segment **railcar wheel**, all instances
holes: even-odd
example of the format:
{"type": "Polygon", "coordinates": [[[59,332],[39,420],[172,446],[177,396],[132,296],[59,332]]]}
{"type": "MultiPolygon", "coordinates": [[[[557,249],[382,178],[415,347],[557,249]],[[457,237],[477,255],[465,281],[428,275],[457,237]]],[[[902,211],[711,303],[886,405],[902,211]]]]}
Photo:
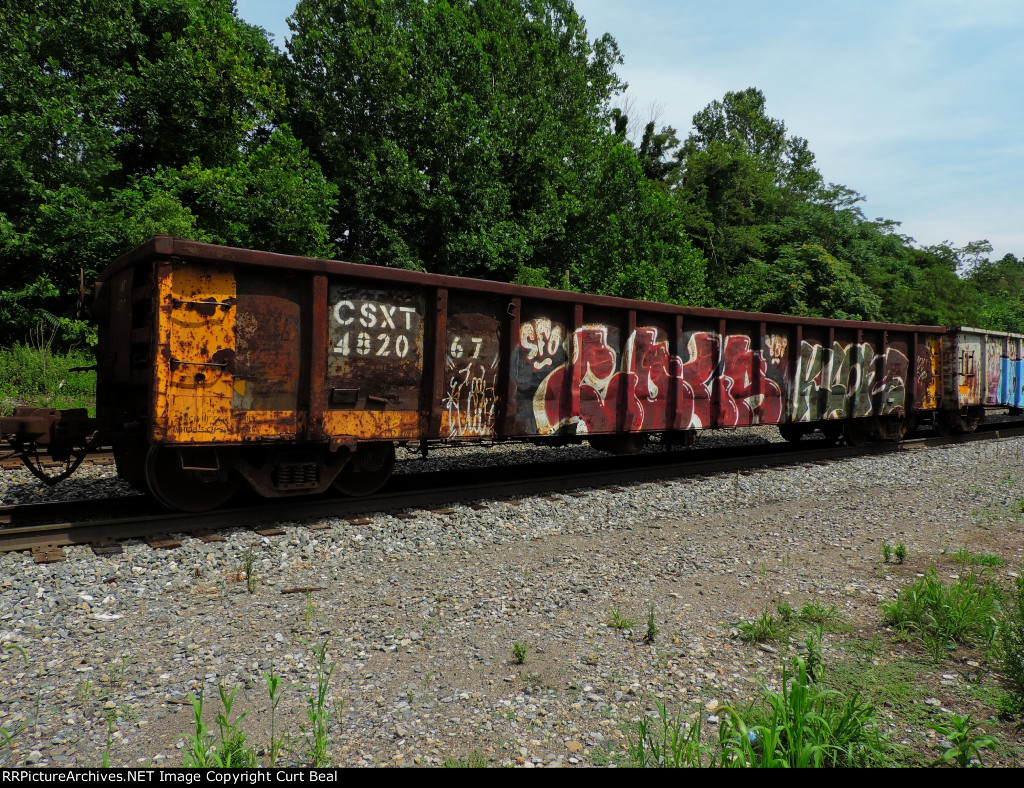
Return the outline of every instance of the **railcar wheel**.
{"type": "Polygon", "coordinates": [[[965,414],[960,417],[960,431],[967,433],[974,433],[982,421],[983,413],[982,409],[970,409],[965,414]]]}
{"type": "Polygon", "coordinates": [[[226,471],[184,471],[180,456],[175,450],[155,444],[149,448],[145,461],[145,480],[151,494],[163,505],[172,509],[189,512],[199,512],[211,510],[224,504],[234,495],[239,486],[237,477],[226,471]]]}
{"type": "Polygon", "coordinates": [[[908,430],[908,421],[906,417],[902,415],[890,415],[887,427],[887,431],[890,440],[901,441],[906,437],[908,430]]]}
{"type": "Polygon", "coordinates": [[[857,447],[865,445],[870,438],[870,429],[859,420],[847,420],[843,426],[843,435],[848,445],[857,447]]]}
{"type": "Polygon", "coordinates": [[[843,434],[843,427],[840,421],[830,421],[822,424],[819,428],[827,445],[835,445],[843,434]]]}
{"type": "Polygon", "coordinates": [[[369,495],[379,490],[391,477],[395,461],[395,446],[391,443],[373,443],[359,446],[355,454],[338,474],[333,483],[334,490],[352,497],[359,497],[369,495]]]}
{"type": "Polygon", "coordinates": [[[952,434],[954,426],[954,418],[949,415],[947,411],[941,411],[935,414],[933,422],[933,429],[936,435],[943,437],[947,437],[952,434]]]}
{"type": "Polygon", "coordinates": [[[793,443],[798,442],[811,431],[805,425],[798,423],[781,423],[776,425],[782,438],[788,442],[793,443]]]}

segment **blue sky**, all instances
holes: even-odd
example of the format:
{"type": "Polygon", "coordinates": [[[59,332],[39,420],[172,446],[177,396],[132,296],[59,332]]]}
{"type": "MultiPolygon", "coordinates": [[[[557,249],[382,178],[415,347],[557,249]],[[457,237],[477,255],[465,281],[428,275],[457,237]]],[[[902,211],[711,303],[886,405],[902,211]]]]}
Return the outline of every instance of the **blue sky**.
{"type": "MultiPolygon", "coordinates": [[[[784,121],[790,134],[807,138],[825,180],[844,184],[868,198],[862,207],[867,216],[900,220],[903,232],[924,246],[948,240],[957,246],[985,238],[993,244],[993,259],[1008,252],[1024,257],[1024,4],[1018,0],[857,0],[851,3],[828,0],[716,0],[636,0],[574,0],[592,39],[608,31],[617,40],[626,63],[619,68],[635,117],[658,113],[659,125],[673,125],[683,138],[689,131],[693,114],[728,91],[754,86],[765,93],[769,115],[784,121]]],[[[240,17],[271,32],[282,49],[295,0],[236,0],[240,17]]]]}

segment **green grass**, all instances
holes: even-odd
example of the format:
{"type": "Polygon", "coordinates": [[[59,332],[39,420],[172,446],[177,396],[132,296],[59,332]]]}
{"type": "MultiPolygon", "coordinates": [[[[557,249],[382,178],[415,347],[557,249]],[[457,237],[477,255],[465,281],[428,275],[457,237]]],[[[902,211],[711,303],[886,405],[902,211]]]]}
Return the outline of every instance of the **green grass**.
{"type": "Polygon", "coordinates": [[[983,766],[982,754],[985,749],[996,749],[999,744],[998,739],[980,730],[980,723],[974,722],[970,715],[963,716],[952,714],[948,723],[936,726],[936,732],[946,737],[951,745],[944,748],[934,765],[954,764],[962,768],[974,765],[983,766]]]}
{"type": "Polygon", "coordinates": [[[238,726],[248,712],[243,712],[233,719],[231,713],[237,687],[228,694],[222,685],[218,686],[223,709],[217,716],[215,721],[219,730],[219,739],[211,734],[203,719],[205,701],[204,692],[205,688],[201,686],[198,696],[188,695],[193,707],[195,732],[187,737],[188,747],[183,765],[187,768],[251,768],[257,765],[255,750],[246,743],[246,735],[238,726]]]}
{"type": "Polygon", "coordinates": [[[886,743],[876,723],[873,705],[855,693],[849,696],[815,682],[805,660],[796,657],[791,669],[783,668],[781,691],[775,692],[762,688],[761,705],[742,714],[729,706],[721,708],[717,743],[703,744],[700,716],[691,724],[681,711],[672,716],[661,702],[656,702],[657,714],[640,720],[628,741],[629,756],[634,765],[649,767],[828,767],[882,765],[887,762],[886,743]]]}
{"type": "Polygon", "coordinates": [[[460,758],[448,757],[443,760],[443,768],[487,768],[488,762],[484,755],[478,750],[475,750],[467,756],[460,758]]]}
{"type": "Polygon", "coordinates": [[[95,415],[95,372],[70,372],[73,367],[92,367],[96,361],[91,351],[73,350],[66,353],[54,353],[44,343],[40,346],[19,343],[9,348],[0,348],[0,415],[10,415],[16,406],[49,407],[61,409],[76,408],[88,408],[91,415],[95,415]]]}
{"type": "Polygon", "coordinates": [[[654,603],[649,603],[648,614],[646,629],[644,636],[644,642],[648,644],[653,644],[659,632],[659,628],[656,622],[655,616],[654,603]]]}
{"type": "Polygon", "coordinates": [[[621,630],[631,629],[636,626],[636,621],[627,618],[621,615],[620,611],[616,608],[612,607],[609,612],[607,624],[610,628],[621,630]]]}
{"type": "Polygon", "coordinates": [[[1000,704],[1005,715],[1019,717],[1024,716],[1024,576],[1018,576],[1006,601],[1004,614],[999,627],[997,643],[997,653],[1003,674],[1006,691],[1005,700],[1000,704]]]}
{"type": "Polygon", "coordinates": [[[815,600],[811,600],[803,605],[798,612],[798,617],[802,623],[826,626],[838,623],[842,617],[835,605],[827,606],[822,603],[815,600]]]}
{"type": "Polygon", "coordinates": [[[751,622],[738,622],[737,627],[740,638],[747,642],[759,642],[763,643],[776,642],[786,637],[791,627],[765,610],[751,622]]]}
{"type": "Polygon", "coordinates": [[[827,606],[815,600],[806,602],[797,612],[785,600],[776,605],[777,616],[770,613],[765,608],[753,621],[736,623],[740,639],[749,642],[771,643],[785,640],[798,630],[815,629],[834,631],[843,629],[842,621],[843,617],[836,606],[827,606]]]}
{"type": "Polygon", "coordinates": [[[901,591],[894,602],[882,604],[884,623],[905,635],[920,638],[937,659],[944,650],[952,650],[962,645],[979,645],[991,642],[995,633],[999,612],[999,588],[970,575],[959,577],[955,583],[942,583],[932,567],[924,578],[901,591]]]}
{"type": "Polygon", "coordinates": [[[998,556],[992,554],[980,553],[972,553],[964,547],[953,554],[953,558],[958,564],[967,565],[989,567],[1000,567],[1004,565],[1004,561],[998,556]]]}

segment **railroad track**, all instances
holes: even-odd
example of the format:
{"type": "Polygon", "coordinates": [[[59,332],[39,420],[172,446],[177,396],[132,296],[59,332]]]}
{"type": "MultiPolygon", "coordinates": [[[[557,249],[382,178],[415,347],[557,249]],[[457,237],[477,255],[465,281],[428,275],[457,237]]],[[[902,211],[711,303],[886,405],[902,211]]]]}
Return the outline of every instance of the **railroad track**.
{"type": "MultiPolygon", "coordinates": [[[[31,551],[39,563],[63,559],[62,547],[87,544],[99,553],[120,551],[119,540],[142,538],[155,548],[172,548],[180,545],[171,535],[189,534],[210,540],[223,540],[214,532],[233,527],[255,527],[258,533],[273,535],[284,532],[272,524],[339,518],[358,524],[369,514],[421,508],[443,513],[451,504],[513,499],[524,496],[574,492],[592,487],[752,470],[783,465],[797,465],[924,449],[958,443],[1024,436],[1024,423],[983,424],[975,434],[946,437],[918,437],[898,443],[875,443],[859,447],[826,445],[824,441],[720,448],[698,451],[654,452],[624,457],[603,457],[571,462],[548,462],[465,470],[453,475],[449,470],[396,475],[383,492],[359,499],[330,497],[259,502],[198,514],[167,512],[146,496],[0,507],[0,552],[31,551]]],[[[314,522],[313,528],[328,527],[314,522]]]]}

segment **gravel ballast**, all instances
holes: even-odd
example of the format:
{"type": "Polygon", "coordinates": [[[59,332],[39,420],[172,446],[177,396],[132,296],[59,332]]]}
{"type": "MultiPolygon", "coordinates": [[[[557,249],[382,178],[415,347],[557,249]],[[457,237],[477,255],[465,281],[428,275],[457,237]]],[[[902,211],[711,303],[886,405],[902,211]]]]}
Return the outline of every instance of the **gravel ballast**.
{"type": "MultiPolygon", "coordinates": [[[[64,563],[36,565],[28,554],[0,555],[0,727],[16,735],[0,752],[0,765],[98,766],[106,750],[113,765],[181,765],[193,725],[188,695],[205,688],[207,722],[216,731],[217,686],[240,687],[232,714],[250,711],[240,726],[260,751],[270,742],[270,717],[264,675],[273,667],[285,690],[275,718],[276,731],[288,734],[283,763],[305,762],[307,714],[317,645],[328,643],[331,762],[336,765],[433,765],[478,751],[491,764],[530,767],[604,764],[622,752],[630,724],[659,702],[705,714],[755,696],[760,683],[776,686],[781,655],[735,638],[735,624],[785,599],[794,607],[813,599],[838,607],[855,631],[879,624],[879,605],[941,555],[965,546],[1002,555],[1005,573],[1018,571],[1024,559],[1016,502],[1024,496],[1024,439],[1005,439],[815,465],[632,485],[502,502],[456,505],[442,512],[412,511],[409,520],[383,514],[352,522],[337,519],[302,525],[279,523],[284,535],[264,536],[245,530],[224,531],[220,542],[182,536],[177,550],[160,550],[129,540],[120,554],[99,556],[86,547],[67,548],[64,563]],[[911,559],[904,568],[881,564],[881,543],[904,542],[911,559]],[[652,645],[642,640],[650,604],[660,631],[652,645]],[[612,608],[637,624],[629,629],[608,626],[612,608]],[[526,647],[525,664],[517,664],[511,653],[516,642],[526,647]]],[[[85,469],[72,496],[123,489],[110,468],[85,469]]],[[[1,476],[3,502],[31,500],[33,484],[22,471],[1,476]]],[[[548,453],[506,447],[484,453],[490,463],[502,451],[525,463],[548,453]]],[[[437,456],[453,466],[474,462],[471,450],[437,456]]],[[[778,440],[775,430],[750,431],[748,440],[778,440]]],[[[925,737],[924,729],[898,735],[925,737]]]]}

